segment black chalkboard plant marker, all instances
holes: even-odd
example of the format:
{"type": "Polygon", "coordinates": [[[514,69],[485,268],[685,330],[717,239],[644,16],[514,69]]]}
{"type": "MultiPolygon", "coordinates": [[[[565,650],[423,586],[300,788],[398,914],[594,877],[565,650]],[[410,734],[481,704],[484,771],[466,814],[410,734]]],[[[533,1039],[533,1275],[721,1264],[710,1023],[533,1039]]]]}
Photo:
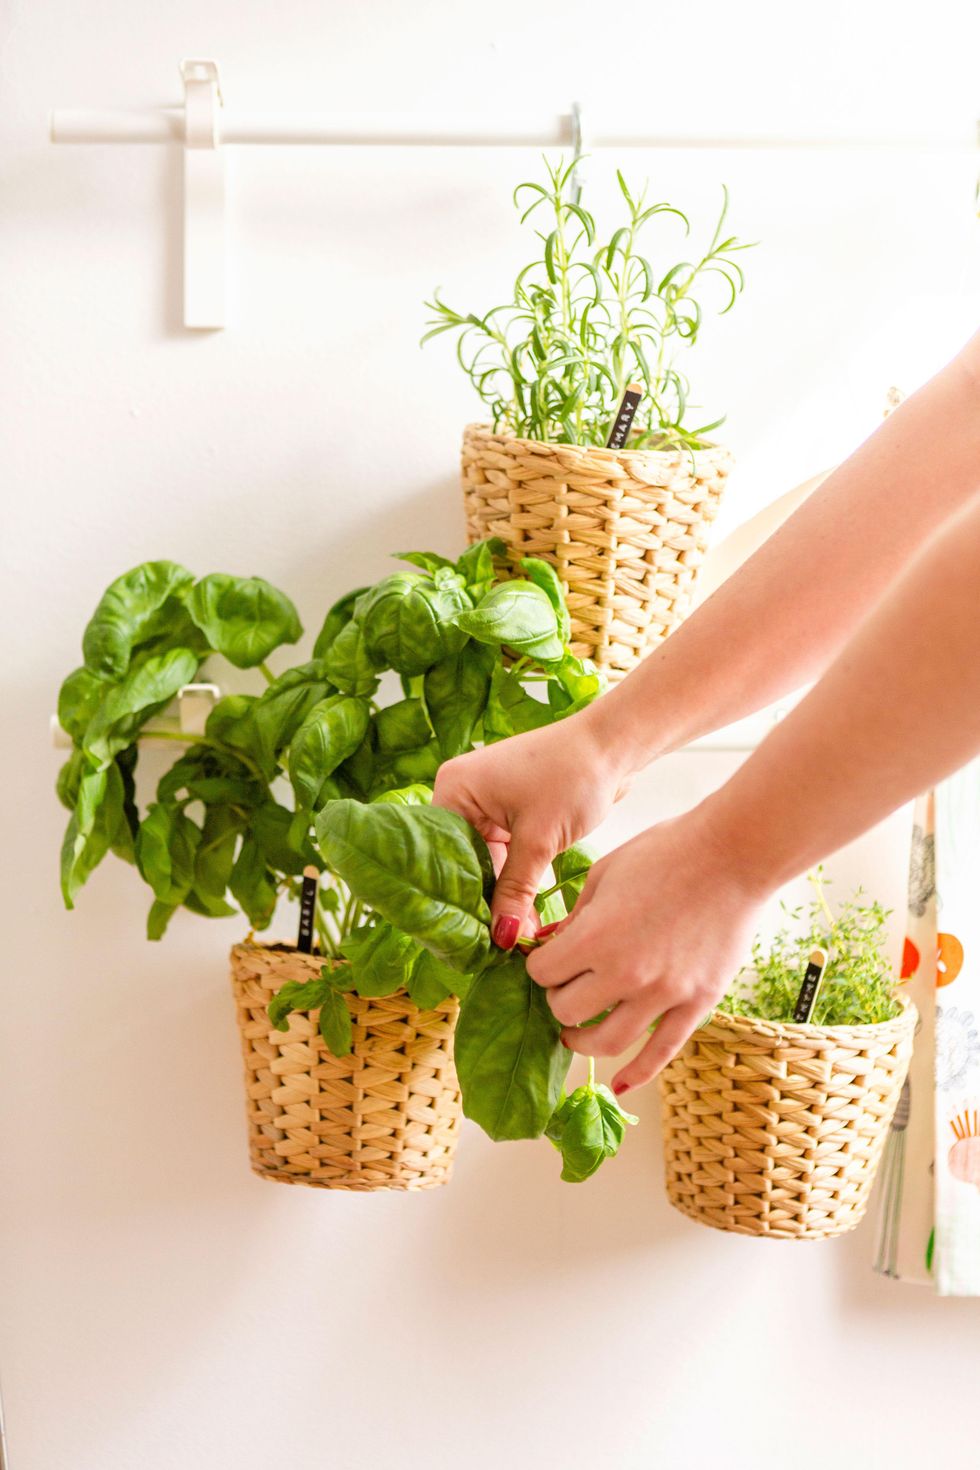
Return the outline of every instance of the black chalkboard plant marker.
{"type": "Polygon", "coordinates": [[[313,937],[314,916],[318,885],[318,872],[315,866],[309,865],[303,869],[303,875],[297,948],[301,953],[312,953],[313,937]]]}
{"type": "Polygon", "coordinates": [[[796,1023],[806,1024],[810,1021],[828,960],[828,951],[816,946],[811,952],[794,1010],[793,1019],[796,1023]]]}
{"type": "Polygon", "coordinates": [[[626,444],[635,414],[642,397],[642,389],[640,385],[632,383],[627,386],[607,441],[606,448],[621,449],[626,444]]]}

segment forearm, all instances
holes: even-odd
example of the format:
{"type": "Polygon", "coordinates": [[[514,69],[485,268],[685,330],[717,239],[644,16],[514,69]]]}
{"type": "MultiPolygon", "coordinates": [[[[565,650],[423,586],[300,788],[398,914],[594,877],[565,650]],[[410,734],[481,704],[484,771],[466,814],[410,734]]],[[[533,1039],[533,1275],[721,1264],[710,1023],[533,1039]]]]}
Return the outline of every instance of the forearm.
{"type": "Polygon", "coordinates": [[[976,498],[917,558],[813,690],[724,787],[698,808],[711,841],[723,848],[750,891],[765,895],[869,828],[919,792],[928,788],[980,752],[980,496],[976,498]]]}
{"type": "Polygon", "coordinates": [[[755,711],[819,676],[926,539],[965,504],[980,481],[980,334],[957,357],[890,417],[731,578],[635,671],[596,706],[591,719],[604,746],[614,741],[626,769],[637,769],[656,756],[755,711]]]}

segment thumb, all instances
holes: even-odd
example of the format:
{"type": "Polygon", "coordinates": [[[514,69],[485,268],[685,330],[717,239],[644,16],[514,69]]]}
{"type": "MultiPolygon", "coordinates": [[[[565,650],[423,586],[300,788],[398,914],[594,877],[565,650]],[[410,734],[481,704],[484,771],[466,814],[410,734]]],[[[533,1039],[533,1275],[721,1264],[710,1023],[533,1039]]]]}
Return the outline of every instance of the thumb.
{"type": "Polygon", "coordinates": [[[543,873],[550,863],[552,855],[550,848],[537,837],[532,838],[519,826],[515,826],[507,850],[507,855],[495,885],[491,907],[492,919],[492,937],[495,944],[504,949],[512,948],[519,935],[528,931],[529,916],[543,873]]]}

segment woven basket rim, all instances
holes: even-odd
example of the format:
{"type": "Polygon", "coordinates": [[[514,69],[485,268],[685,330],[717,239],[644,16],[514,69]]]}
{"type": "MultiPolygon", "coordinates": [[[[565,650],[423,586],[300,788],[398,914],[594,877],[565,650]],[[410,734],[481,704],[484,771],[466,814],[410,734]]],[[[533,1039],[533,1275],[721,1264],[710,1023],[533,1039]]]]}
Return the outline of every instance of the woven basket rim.
{"type": "Polygon", "coordinates": [[[576,445],[518,437],[511,431],[503,428],[497,429],[485,422],[471,422],[464,426],[464,441],[469,438],[490,438],[505,439],[516,447],[529,446],[535,453],[542,447],[559,451],[577,452],[583,455],[605,456],[612,462],[627,462],[639,458],[645,462],[671,459],[688,452],[702,463],[716,459],[722,462],[733,461],[732,451],[724,445],[710,441],[697,450],[679,446],[658,449],[648,448],[630,448],[614,449],[598,445],[576,445]]]}
{"type": "Polygon", "coordinates": [[[694,1039],[715,1029],[728,1033],[764,1037],[773,1041],[802,1042],[828,1038],[841,1042],[851,1038],[857,1041],[886,1038],[891,1034],[900,1035],[917,1022],[918,1011],[908,995],[897,993],[896,999],[901,1008],[898,1015],[885,1021],[858,1023],[850,1025],[821,1025],[810,1023],[782,1022],[747,1016],[716,1009],[707,1023],[693,1033],[694,1039]]]}

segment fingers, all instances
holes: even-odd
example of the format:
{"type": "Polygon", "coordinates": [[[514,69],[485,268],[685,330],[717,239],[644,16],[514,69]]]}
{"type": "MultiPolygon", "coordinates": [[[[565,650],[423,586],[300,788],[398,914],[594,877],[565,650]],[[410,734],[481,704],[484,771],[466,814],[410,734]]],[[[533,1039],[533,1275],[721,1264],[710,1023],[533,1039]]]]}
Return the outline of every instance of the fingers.
{"type": "MultiPolygon", "coordinates": [[[[612,1083],[613,1091],[618,1095],[647,1083],[659,1073],[682,1047],[703,1019],[705,1007],[703,1002],[695,1002],[674,1007],[665,1014],[647,1043],[631,1061],[614,1076],[612,1083]]],[[[587,1031],[579,1035],[589,1035],[587,1031]]]]}
{"type": "Polygon", "coordinates": [[[577,1026],[591,1020],[625,997],[614,979],[610,979],[608,973],[597,973],[590,970],[563,984],[549,988],[547,992],[549,1005],[556,1019],[566,1026],[577,1026]]]}
{"type": "Polygon", "coordinates": [[[641,1036],[662,1008],[663,1004],[656,991],[652,989],[617,1004],[607,1017],[595,1026],[575,1026],[563,1028],[561,1041],[568,1049],[587,1056],[613,1056],[621,1053],[641,1036]]]}
{"type": "Polygon", "coordinates": [[[529,918],[542,876],[550,864],[553,855],[547,842],[543,843],[540,834],[531,834],[517,822],[508,845],[506,857],[496,882],[491,906],[493,942],[501,948],[511,949],[522,932],[531,932],[529,918]]]}

